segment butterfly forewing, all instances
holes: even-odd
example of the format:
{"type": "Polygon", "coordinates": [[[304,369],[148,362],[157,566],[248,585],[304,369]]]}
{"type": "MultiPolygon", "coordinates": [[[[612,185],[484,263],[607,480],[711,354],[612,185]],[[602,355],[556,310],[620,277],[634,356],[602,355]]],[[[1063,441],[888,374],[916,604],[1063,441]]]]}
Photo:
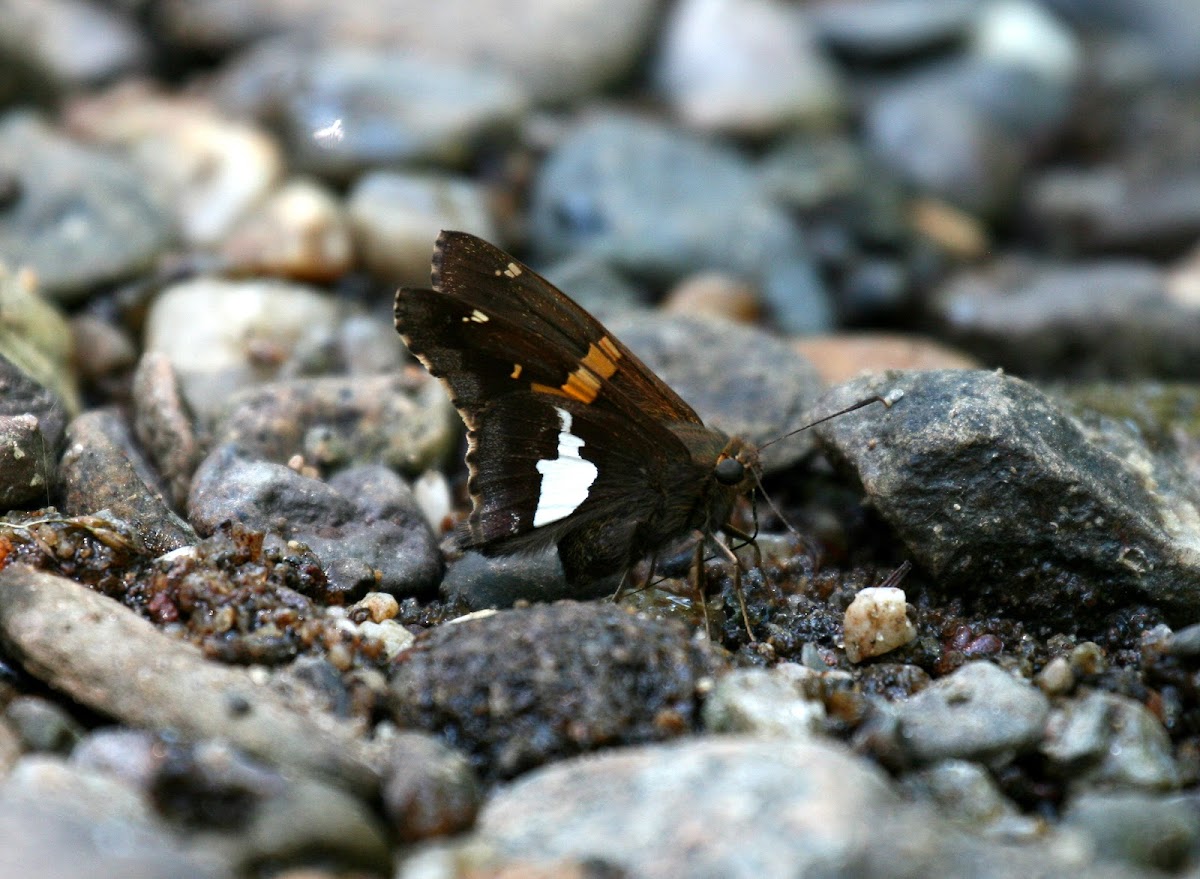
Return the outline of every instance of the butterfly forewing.
{"type": "Polygon", "coordinates": [[[584,403],[617,408],[629,417],[701,424],[697,413],[594,318],[541,276],[484,240],[461,232],[443,232],[439,237],[434,259],[433,283],[436,291],[464,302],[485,316],[504,315],[522,335],[535,340],[543,351],[569,353],[571,362],[554,383],[544,383],[545,393],[557,391],[584,403]]]}

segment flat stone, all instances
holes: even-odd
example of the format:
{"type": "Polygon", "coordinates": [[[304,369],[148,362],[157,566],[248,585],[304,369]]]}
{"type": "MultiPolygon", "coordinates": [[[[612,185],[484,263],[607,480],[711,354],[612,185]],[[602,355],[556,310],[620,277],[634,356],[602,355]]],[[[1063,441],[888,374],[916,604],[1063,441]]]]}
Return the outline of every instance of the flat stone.
{"type": "Polygon", "coordinates": [[[374,772],[363,762],[350,729],[297,713],[284,698],[255,682],[245,670],[205,660],[194,647],[171,637],[123,606],[74,582],[15,564],[0,572],[0,643],[28,672],[89,708],[133,726],[151,729],[173,729],[181,735],[198,738],[221,738],[273,765],[295,768],[360,792],[373,790],[378,783],[374,772]]]}

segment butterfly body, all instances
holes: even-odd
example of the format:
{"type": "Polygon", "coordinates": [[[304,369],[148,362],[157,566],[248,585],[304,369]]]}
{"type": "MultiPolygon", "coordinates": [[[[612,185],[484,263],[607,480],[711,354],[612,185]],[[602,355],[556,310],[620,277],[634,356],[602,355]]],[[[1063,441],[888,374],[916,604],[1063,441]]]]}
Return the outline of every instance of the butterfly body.
{"type": "Polygon", "coordinates": [[[402,288],[396,295],[395,314],[398,333],[430,372],[444,382],[468,432],[468,488],[474,508],[458,534],[459,545],[494,557],[557,546],[567,581],[583,592],[626,573],[638,562],[695,533],[708,537],[725,528],[738,498],[752,486],[758,462],[754,446],[704,425],[697,414],[599,322],[554,286],[498,248],[465,233],[442,232],[434,254],[433,289],[402,288]]]}

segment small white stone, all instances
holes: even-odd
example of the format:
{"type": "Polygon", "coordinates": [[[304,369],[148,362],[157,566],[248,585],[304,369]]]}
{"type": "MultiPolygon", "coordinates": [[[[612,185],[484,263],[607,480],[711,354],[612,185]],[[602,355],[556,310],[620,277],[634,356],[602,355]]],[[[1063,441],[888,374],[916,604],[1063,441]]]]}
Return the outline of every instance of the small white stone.
{"type": "Polygon", "coordinates": [[[386,655],[389,660],[410,647],[414,640],[414,635],[394,620],[388,619],[381,622],[366,621],[360,624],[358,628],[362,635],[382,644],[386,655]]]}
{"type": "Polygon", "coordinates": [[[908,618],[905,591],[892,587],[869,587],[860,591],[845,612],[844,621],[844,645],[847,657],[853,663],[889,652],[910,642],[916,637],[916,630],[908,618]]]}

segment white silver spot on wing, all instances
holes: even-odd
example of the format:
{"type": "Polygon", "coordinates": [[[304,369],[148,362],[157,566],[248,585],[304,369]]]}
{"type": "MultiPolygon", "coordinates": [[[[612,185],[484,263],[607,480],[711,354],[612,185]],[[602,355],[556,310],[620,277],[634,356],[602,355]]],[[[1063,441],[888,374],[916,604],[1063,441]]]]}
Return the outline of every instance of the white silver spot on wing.
{"type": "Polygon", "coordinates": [[[537,461],[536,468],[542,476],[539,498],[533,521],[534,528],[560,520],[570,515],[584,503],[588,496],[588,490],[598,476],[598,469],[594,463],[583,458],[579,452],[585,442],[571,433],[572,415],[568,411],[556,407],[560,425],[557,458],[537,461]]]}
{"type": "Polygon", "coordinates": [[[503,274],[510,278],[516,278],[522,274],[521,268],[514,262],[509,262],[504,271],[503,274]]]}

